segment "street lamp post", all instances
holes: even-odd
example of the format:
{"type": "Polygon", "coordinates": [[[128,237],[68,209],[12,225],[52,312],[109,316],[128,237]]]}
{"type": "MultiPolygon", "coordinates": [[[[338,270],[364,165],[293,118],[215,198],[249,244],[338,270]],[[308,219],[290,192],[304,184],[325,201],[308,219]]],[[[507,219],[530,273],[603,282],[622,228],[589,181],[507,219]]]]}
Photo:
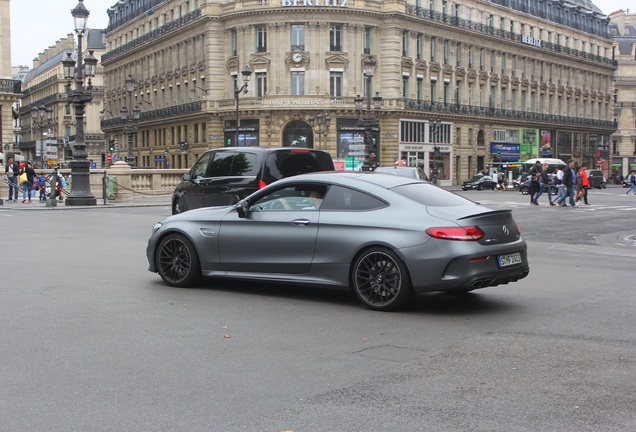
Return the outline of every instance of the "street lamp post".
{"type": "Polygon", "coordinates": [[[439,119],[435,118],[429,121],[430,130],[429,128],[430,140],[433,145],[433,171],[431,175],[431,181],[436,182],[438,177],[439,169],[439,165],[438,163],[441,156],[441,151],[438,145],[440,141],[439,137],[442,125],[442,123],[439,119]]]}
{"type": "Polygon", "coordinates": [[[379,165],[379,148],[373,144],[372,132],[374,128],[379,128],[379,111],[381,107],[382,98],[377,91],[375,96],[371,97],[371,79],[374,75],[377,62],[371,57],[367,57],[363,62],[363,70],[365,81],[365,98],[359,95],[354,99],[356,110],[359,114],[358,126],[364,126],[364,139],[365,151],[367,155],[363,165],[363,170],[372,170],[379,165]],[[366,109],[363,114],[363,104],[366,97],[366,109]],[[372,100],[374,105],[375,115],[371,108],[371,104],[372,100]]]}
{"type": "MultiPolygon", "coordinates": [[[[95,76],[97,60],[93,55],[93,51],[89,51],[89,55],[83,60],[82,43],[83,34],[86,30],[86,25],[89,12],[83,4],[83,0],[79,0],[77,6],[71,11],[75,24],[75,31],[78,35],[77,64],[72,58],[72,54],[67,52],[67,58],[62,61],[67,81],[67,92],[68,100],[75,108],[75,117],[76,137],[73,149],[73,158],[70,162],[72,179],[71,186],[71,191],[65,201],[67,206],[85,206],[96,205],[96,199],[90,189],[90,163],[84,140],[84,106],[92,100],[91,91],[92,87],[91,78],[95,76]],[[70,88],[73,78],[75,82],[75,89],[70,88]],[[88,80],[86,87],[83,83],[86,76],[88,80]]],[[[55,191],[52,189],[52,196],[55,191]]]]}
{"type": "MultiPolygon", "coordinates": [[[[40,162],[43,167],[45,158],[44,155],[45,150],[44,139],[44,130],[45,126],[49,123],[52,117],[52,107],[47,107],[43,105],[43,104],[37,107],[32,107],[31,114],[34,126],[38,126],[40,129],[40,162]]],[[[36,153],[35,155],[37,159],[37,145],[36,148],[36,153]]]]}
{"type": "Polygon", "coordinates": [[[331,122],[330,114],[323,115],[323,113],[320,113],[315,116],[310,116],[307,121],[317,135],[318,133],[319,141],[319,149],[322,149],[321,139],[323,135],[327,136],[331,122]]]}
{"type": "Polygon", "coordinates": [[[124,132],[127,136],[127,162],[132,168],[135,160],[133,154],[133,136],[138,133],[137,121],[140,119],[140,109],[135,105],[133,109],[132,102],[132,96],[135,86],[135,81],[131,74],[125,81],[128,97],[128,110],[124,105],[120,110],[121,119],[124,124],[124,132]]]}
{"type": "Polygon", "coordinates": [[[239,97],[240,93],[247,93],[248,85],[252,72],[251,68],[247,65],[242,69],[241,73],[244,83],[242,87],[238,88],[238,76],[235,87],[234,92],[236,103],[236,125],[234,146],[239,147],[238,139],[239,141],[239,97]]]}

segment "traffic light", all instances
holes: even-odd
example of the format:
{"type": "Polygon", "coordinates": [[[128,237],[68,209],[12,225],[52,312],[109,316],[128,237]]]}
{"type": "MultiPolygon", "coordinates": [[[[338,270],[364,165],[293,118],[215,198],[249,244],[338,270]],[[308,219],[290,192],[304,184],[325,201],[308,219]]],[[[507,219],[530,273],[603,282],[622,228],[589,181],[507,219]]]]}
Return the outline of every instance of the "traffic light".
{"type": "Polygon", "coordinates": [[[110,152],[114,152],[115,150],[115,143],[114,139],[110,139],[109,142],[109,150],[110,152]]]}

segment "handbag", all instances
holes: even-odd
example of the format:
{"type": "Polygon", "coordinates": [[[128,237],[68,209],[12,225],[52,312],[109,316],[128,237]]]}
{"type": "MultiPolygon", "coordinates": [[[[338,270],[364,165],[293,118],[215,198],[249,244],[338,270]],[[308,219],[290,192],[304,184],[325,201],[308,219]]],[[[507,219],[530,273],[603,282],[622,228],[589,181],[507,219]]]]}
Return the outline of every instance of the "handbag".
{"type": "Polygon", "coordinates": [[[22,184],[27,182],[28,180],[28,178],[26,172],[23,172],[19,177],[19,183],[22,184]]]}

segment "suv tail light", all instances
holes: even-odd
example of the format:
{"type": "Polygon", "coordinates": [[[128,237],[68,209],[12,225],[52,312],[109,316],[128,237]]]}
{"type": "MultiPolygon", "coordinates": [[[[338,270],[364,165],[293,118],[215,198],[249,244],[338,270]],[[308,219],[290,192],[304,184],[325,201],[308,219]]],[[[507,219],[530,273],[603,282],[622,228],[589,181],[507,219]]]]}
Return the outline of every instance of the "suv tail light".
{"type": "Polygon", "coordinates": [[[431,237],[443,240],[466,241],[480,241],[486,234],[477,226],[463,227],[455,226],[457,227],[436,227],[428,228],[425,232],[431,237]]]}

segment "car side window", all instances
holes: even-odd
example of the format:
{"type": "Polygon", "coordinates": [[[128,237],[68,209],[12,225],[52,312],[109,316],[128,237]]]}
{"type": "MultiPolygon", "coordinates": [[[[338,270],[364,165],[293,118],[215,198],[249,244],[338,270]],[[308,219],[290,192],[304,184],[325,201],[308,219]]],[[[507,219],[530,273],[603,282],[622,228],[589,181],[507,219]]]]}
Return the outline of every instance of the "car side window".
{"type": "Polygon", "coordinates": [[[226,177],[231,175],[232,164],[235,153],[233,152],[214,152],[213,157],[209,164],[209,168],[207,173],[207,177],[226,177]]]}
{"type": "Polygon", "coordinates": [[[192,169],[192,173],[191,177],[194,179],[205,177],[208,166],[209,161],[212,155],[211,151],[210,153],[204,153],[201,157],[196,163],[192,169]]]}
{"type": "Polygon", "coordinates": [[[296,184],[282,188],[277,189],[259,198],[250,205],[250,211],[305,211],[318,210],[321,206],[327,189],[327,185],[311,184],[296,184]]]}
{"type": "Polygon", "coordinates": [[[230,176],[254,176],[258,175],[257,155],[253,153],[249,153],[237,152],[232,160],[230,176]]]}
{"type": "Polygon", "coordinates": [[[360,191],[339,186],[331,186],[328,191],[324,199],[320,208],[322,210],[345,211],[355,211],[379,209],[388,206],[385,202],[371,195],[360,191]]]}

